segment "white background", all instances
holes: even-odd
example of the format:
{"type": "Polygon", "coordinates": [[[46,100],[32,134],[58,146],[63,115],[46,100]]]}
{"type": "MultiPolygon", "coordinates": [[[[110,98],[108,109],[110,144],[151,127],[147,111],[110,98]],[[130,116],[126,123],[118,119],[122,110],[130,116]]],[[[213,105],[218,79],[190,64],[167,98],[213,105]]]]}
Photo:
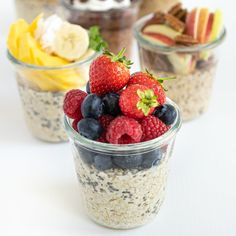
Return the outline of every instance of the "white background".
{"type": "MultiPolygon", "coordinates": [[[[6,36],[9,25],[14,19],[14,7],[12,1],[1,1],[0,14],[0,114],[0,236],[16,235],[20,236],[37,235],[50,236],[127,235],[194,236],[223,236],[236,236],[236,140],[235,136],[236,112],[236,75],[235,71],[236,65],[235,55],[236,51],[236,3],[232,0],[211,0],[185,1],[187,6],[195,6],[195,4],[214,8],[221,7],[225,14],[225,20],[228,32],[227,40],[221,48],[221,57],[209,112],[197,120],[184,124],[178,136],[171,165],[171,170],[166,200],[159,214],[153,222],[141,228],[127,231],[114,231],[99,226],[90,221],[84,213],[80,197],[69,144],[47,144],[34,139],[29,133],[24,122],[20,101],[12,69],[5,56],[5,46],[6,36]]],[[[137,54],[133,60],[137,61],[137,54]]]]}

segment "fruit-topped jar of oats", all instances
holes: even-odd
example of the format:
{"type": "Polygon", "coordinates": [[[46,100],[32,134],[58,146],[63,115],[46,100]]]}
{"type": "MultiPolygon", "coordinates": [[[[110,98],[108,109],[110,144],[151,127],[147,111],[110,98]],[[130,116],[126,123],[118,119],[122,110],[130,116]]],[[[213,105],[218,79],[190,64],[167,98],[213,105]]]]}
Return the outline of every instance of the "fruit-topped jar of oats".
{"type": "Polygon", "coordinates": [[[86,84],[88,77],[89,64],[98,54],[99,49],[104,44],[99,34],[98,28],[92,28],[88,31],[80,26],[71,24],[63,20],[56,15],[45,18],[40,15],[30,24],[21,18],[11,25],[7,41],[8,51],[8,58],[13,65],[16,71],[16,78],[25,116],[26,122],[33,135],[42,140],[52,142],[61,142],[67,140],[62,121],[63,115],[62,108],[64,96],[67,91],[74,88],[81,88],[86,84]]]}
{"type": "Polygon", "coordinates": [[[123,50],[117,55],[106,52],[93,61],[90,67],[89,80],[86,93],[78,89],[69,91],[66,95],[64,102],[65,125],[73,150],[76,170],[84,202],[88,215],[96,222],[107,227],[118,229],[130,229],[146,224],[156,216],[164,200],[170,160],[176,135],[181,125],[181,118],[177,105],[167,98],[162,84],[163,80],[168,78],[158,78],[147,72],[137,72],[131,75],[129,69],[130,63],[123,55],[123,50]]]}
{"type": "Polygon", "coordinates": [[[181,4],[177,4],[166,13],[158,11],[141,19],[137,22],[134,30],[134,34],[138,42],[141,66],[143,69],[148,68],[155,73],[170,74],[175,74],[177,78],[173,81],[166,81],[165,85],[167,89],[167,95],[180,106],[183,117],[185,121],[194,119],[207,111],[209,104],[213,84],[218,62],[218,49],[225,38],[226,34],[226,30],[223,26],[223,19],[221,10],[212,11],[207,8],[200,7],[185,11],[181,4]]]}

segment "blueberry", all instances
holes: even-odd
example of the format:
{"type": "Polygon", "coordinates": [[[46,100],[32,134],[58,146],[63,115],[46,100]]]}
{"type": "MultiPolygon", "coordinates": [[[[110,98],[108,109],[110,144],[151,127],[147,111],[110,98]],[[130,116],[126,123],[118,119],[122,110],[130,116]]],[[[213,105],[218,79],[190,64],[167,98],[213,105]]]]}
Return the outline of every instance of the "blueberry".
{"type": "Polygon", "coordinates": [[[113,159],[113,163],[118,167],[124,169],[134,169],[140,167],[142,163],[142,159],[143,160],[141,155],[134,155],[130,156],[114,156],[113,159]]]}
{"type": "Polygon", "coordinates": [[[78,122],[78,129],[80,134],[85,137],[92,140],[95,140],[99,138],[103,131],[103,129],[99,122],[97,120],[90,118],[85,118],[78,122]]]}
{"type": "Polygon", "coordinates": [[[90,88],[90,82],[88,81],[86,85],[86,91],[89,95],[91,93],[90,88]]]}
{"type": "Polygon", "coordinates": [[[167,125],[169,125],[173,124],[177,116],[177,114],[176,110],[173,106],[169,104],[165,104],[165,105],[160,106],[155,110],[153,114],[157,117],[164,123],[167,125]]]}
{"type": "Polygon", "coordinates": [[[95,168],[102,171],[107,170],[112,168],[113,164],[112,165],[112,160],[110,156],[102,155],[96,155],[94,158],[94,164],[95,168]]]}
{"type": "Polygon", "coordinates": [[[76,144],[75,145],[78,151],[79,155],[79,156],[85,163],[89,164],[93,164],[94,160],[94,153],[88,150],[83,148],[76,144]]]}
{"type": "Polygon", "coordinates": [[[142,155],[143,157],[142,167],[145,169],[147,168],[151,168],[151,167],[156,165],[160,162],[162,155],[162,153],[160,149],[158,149],[144,154],[142,155]]]}
{"type": "Polygon", "coordinates": [[[89,94],[84,100],[82,103],[81,107],[81,111],[84,118],[93,118],[97,119],[98,118],[103,114],[104,106],[104,105],[101,98],[95,94],[89,94]]]}
{"type": "Polygon", "coordinates": [[[104,105],[105,113],[108,114],[115,116],[117,116],[121,111],[120,112],[119,101],[120,95],[116,93],[109,93],[107,94],[103,97],[103,101],[104,105]]]}

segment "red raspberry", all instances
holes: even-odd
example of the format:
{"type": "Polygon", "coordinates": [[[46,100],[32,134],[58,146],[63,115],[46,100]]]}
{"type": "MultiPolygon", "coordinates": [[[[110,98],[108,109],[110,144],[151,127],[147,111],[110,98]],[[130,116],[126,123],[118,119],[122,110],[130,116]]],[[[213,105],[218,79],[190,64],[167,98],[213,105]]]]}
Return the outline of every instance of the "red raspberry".
{"type": "Polygon", "coordinates": [[[81,105],[84,99],[87,95],[88,94],[83,91],[78,89],[76,89],[69,91],[66,95],[64,101],[63,109],[65,114],[69,117],[73,119],[82,119],[81,109],[81,105]]]}
{"type": "Polygon", "coordinates": [[[74,130],[78,132],[78,127],[77,126],[78,122],[82,119],[76,119],[72,122],[72,126],[74,130]]]}
{"type": "Polygon", "coordinates": [[[103,132],[101,136],[96,140],[99,141],[97,142],[108,143],[107,139],[106,138],[106,132],[103,132]]]}
{"type": "Polygon", "coordinates": [[[114,117],[110,115],[101,115],[103,116],[99,117],[99,122],[102,126],[104,130],[108,130],[107,129],[112,120],[114,120],[114,117]]]}
{"type": "Polygon", "coordinates": [[[109,143],[116,144],[124,144],[137,143],[141,141],[142,135],[142,130],[141,126],[135,119],[123,116],[118,116],[120,117],[115,118],[110,124],[107,130],[106,138],[109,143]]]}
{"type": "Polygon", "coordinates": [[[167,126],[160,120],[156,117],[151,115],[145,118],[141,121],[142,130],[143,132],[142,141],[146,141],[154,139],[162,135],[168,131],[169,127],[167,126]]]}

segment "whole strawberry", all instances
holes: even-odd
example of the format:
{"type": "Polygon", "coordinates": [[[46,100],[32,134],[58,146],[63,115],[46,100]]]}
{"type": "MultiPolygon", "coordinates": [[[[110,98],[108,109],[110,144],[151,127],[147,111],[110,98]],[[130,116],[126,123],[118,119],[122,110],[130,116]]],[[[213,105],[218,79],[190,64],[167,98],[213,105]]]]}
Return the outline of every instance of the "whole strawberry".
{"type": "Polygon", "coordinates": [[[156,117],[152,115],[146,117],[141,121],[141,125],[143,133],[142,137],[142,141],[146,141],[154,139],[162,135],[168,131],[169,127],[167,126],[160,120],[156,117]]]}
{"type": "Polygon", "coordinates": [[[154,93],[153,90],[146,86],[137,84],[133,84],[135,85],[131,85],[124,90],[121,94],[119,102],[119,105],[121,110],[124,115],[135,119],[141,119],[150,114],[151,114],[158,105],[157,98],[154,93]]]}
{"type": "Polygon", "coordinates": [[[109,51],[105,51],[103,55],[100,56],[92,62],[89,73],[90,79],[90,87],[91,93],[94,93],[100,96],[110,92],[116,92],[122,89],[128,83],[130,76],[129,68],[132,63],[124,56],[125,49],[122,49],[117,56],[109,51]]]}
{"type": "Polygon", "coordinates": [[[146,70],[146,72],[137,72],[131,75],[128,85],[137,84],[145,85],[146,86],[153,89],[154,92],[157,97],[157,100],[160,105],[163,105],[166,101],[166,97],[164,89],[162,85],[163,80],[171,79],[174,77],[164,78],[160,78],[160,79],[154,76],[146,70]]]}

